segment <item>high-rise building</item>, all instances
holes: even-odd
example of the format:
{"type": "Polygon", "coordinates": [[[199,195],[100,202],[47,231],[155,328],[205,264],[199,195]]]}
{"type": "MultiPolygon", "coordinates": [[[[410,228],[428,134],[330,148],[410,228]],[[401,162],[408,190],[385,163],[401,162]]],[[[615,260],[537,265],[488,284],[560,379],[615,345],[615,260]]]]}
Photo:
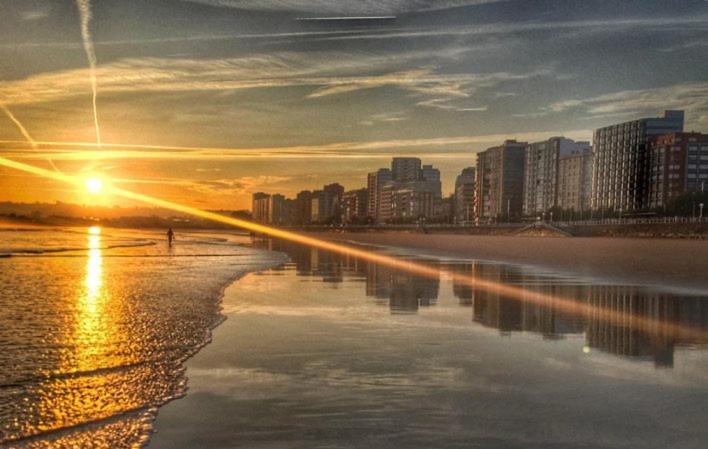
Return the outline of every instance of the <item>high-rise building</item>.
{"type": "Polygon", "coordinates": [[[524,169],[525,149],[528,142],[518,142],[514,140],[507,140],[502,145],[490,148],[478,154],[477,165],[477,172],[476,195],[478,217],[482,220],[487,221],[505,219],[515,219],[522,215],[523,199],[524,169]]]}
{"type": "Polygon", "coordinates": [[[306,190],[298,193],[295,200],[295,207],[294,218],[295,224],[301,225],[305,225],[310,223],[312,219],[312,192],[306,190]]]}
{"type": "Polygon", "coordinates": [[[645,118],[609,126],[595,130],[593,141],[593,169],[592,208],[597,209],[612,209],[622,211],[635,211],[643,208],[650,176],[648,147],[650,139],[656,136],[683,131],[684,119],[684,111],[665,111],[664,116],[659,118],[645,118]]]}
{"type": "Polygon", "coordinates": [[[381,222],[380,217],[380,208],[382,188],[384,184],[393,180],[393,176],[391,170],[387,169],[379,169],[377,172],[369,173],[367,186],[368,188],[368,209],[367,213],[370,219],[375,223],[381,222]]]}
{"type": "Polygon", "coordinates": [[[573,150],[570,154],[566,154],[560,157],[558,163],[558,173],[557,206],[564,210],[583,211],[591,210],[592,179],[593,163],[593,154],[591,148],[586,148],[573,150]]]}
{"type": "Polygon", "coordinates": [[[377,215],[377,223],[386,223],[391,221],[393,216],[393,196],[398,184],[393,181],[389,181],[382,185],[377,215]]]}
{"type": "Polygon", "coordinates": [[[268,223],[276,225],[282,225],[286,223],[287,216],[288,214],[286,208],[286,199],[283,195],[279,194],[274,194],[270,196],[269,211],[269,218],[268,223]]]}
{"type": "Polygon", "coordinates": [[[270,201],[271,197],[268,193],[258,192],[252,195],[252,216],[254,221],[258,223],[266,224],[270,223],[270,201]]]}
{"type": "Polygon", "coordinates": [[[342,197],[341,212],[342,216],[341,221],[348,224],[365,224],[367,217],[367,213],[368,193],[367,189],[358,189],[345,192],[342,197]]]}
{"type": "Polygon", "coordinates": [[[324,192],[321,190],[317,190],[312,192],[311,199],[311,223],[319,224],[324,222],[325,213],[324,208],[324,192]]]}
{"type": "Polygon", "coordinates": [[[391,169],[394,181],[400,182],[409,181],[416,181],[421,179],[421,161],[419,158],[403,157],[395,157],[392,161],[391,169]]]}
{"type": "Polygon", "coordinates": [[[672,133],[654,138],[650,141],[649,158],[649,180],[646,192],[645,207],[655,209],[663,208],[672,200],[686,192],[695,191],[704,191],[708,186],[708,134],[684,132],[686,133],[672,133]]]}
{"type": "Polygon", "coordinates": [[[540,214],[558,206],[559,181],[559,163],[561,158],[569,155],[573,152],[589,148],[589,142],[578,142],[562,137],[553,137],[547,140],[528,144],[525,150],[524,179],[524,194],[523,211],[524,215],[533,215],[540,214]]]}
{"type": "Polygon", "coordinates": [[[442,198],[442,189],[440,171],[432,165],[423,165],[420,174],[420,182],[425,183],[426,185],[425,190],[430,191],[434,194],[435,198],[439,200],[442,198]]]}
{"type": "Polygon", "coordinates": [[[339,221],[340,215],[340,206],[345,187],[337,183],[332,183],[334,184],[325,185],[323,189],[323,198],[322,221],[325,222],[330,223],[339,221]]]}
{"type": "Polygon", "coordinates": [[[454,210],[455,222],[459,224],[464,224],[473,222],[475,217],[475,193],[476,171],[475,167],[468,167],[462,170],[461,174],[457,176],[455,183],[454,204],[454,210]]]}

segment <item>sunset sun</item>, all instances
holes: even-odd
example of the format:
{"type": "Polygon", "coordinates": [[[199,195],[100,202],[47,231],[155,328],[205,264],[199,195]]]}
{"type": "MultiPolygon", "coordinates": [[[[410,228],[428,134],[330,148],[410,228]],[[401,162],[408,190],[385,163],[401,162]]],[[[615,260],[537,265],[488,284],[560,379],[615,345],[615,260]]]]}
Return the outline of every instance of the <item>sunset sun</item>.
{"type": "Polygon", "coordinates": [[[104,182],[101,178],[95,177],[88,177],[85,182],[85,186],[88,192],[95,195],[101,194],[104,190],[104,182]]]}

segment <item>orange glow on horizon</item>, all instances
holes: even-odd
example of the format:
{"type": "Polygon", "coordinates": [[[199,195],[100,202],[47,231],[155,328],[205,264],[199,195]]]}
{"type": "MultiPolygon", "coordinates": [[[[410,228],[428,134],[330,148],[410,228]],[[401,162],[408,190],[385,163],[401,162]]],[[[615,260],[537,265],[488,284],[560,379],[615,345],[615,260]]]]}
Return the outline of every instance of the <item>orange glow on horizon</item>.
{"type": "MultiPolygon", "coordinates": [[[[427,277],[439,278],[439,270],[421,263],[400,260],[390,256],[315,238],[300,234],[210,212],[193,207],[110,186],[107,190],[114,195],[174,211],[229,225],[249,231],[360,259],[427,277]]],[[[577,316],[592,316],[622,327],[627,327],[626,315],[607,308],[603,308],[579,302],[573,298],[568,298],[529,290],[484,279],[473,275],[463,274],[453,274],[456,281],[467,283],[474,288],[501,295],[520,301],[547,306],[577,316]]],[[[640,316],[632,316],[631,327],[642,332],[687,336],[699,341],[708,341],[708,331],[640,316]]],[[[81,179],[0,157],[0,164],[12,168],[74,185],[81,185],[81,179]]]]}

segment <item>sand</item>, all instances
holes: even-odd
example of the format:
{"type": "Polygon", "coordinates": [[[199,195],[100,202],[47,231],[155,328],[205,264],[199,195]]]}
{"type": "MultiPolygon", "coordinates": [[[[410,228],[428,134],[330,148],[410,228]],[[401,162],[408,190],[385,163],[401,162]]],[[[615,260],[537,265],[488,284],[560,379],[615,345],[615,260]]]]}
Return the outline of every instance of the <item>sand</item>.
{"type": "Polygon", "coordinates": [[[527,237],[505,236],[431,235],[403,232],[383,232],[379,233],[316,233],[317,237],[333,240],[407,248],[422,254],[438,256],[467,258],[537,266],[568,274],[587,276],[617,282],[708,292],[708,241],[694,240],[620,238],[596,238],[527,237]]]}

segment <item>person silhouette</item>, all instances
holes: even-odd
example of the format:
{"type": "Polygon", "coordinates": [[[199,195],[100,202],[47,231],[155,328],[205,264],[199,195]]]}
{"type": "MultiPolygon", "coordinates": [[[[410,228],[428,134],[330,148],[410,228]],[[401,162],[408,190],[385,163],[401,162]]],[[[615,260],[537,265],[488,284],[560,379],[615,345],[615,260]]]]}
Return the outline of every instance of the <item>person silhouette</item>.
{"type": "Polygon", "coordinates": [[[174,238],[174,232],[172,228],[173,227],[169,227],[167,233],[166,233],[168,241],[168,244],[171,248],[174,238]]]}

